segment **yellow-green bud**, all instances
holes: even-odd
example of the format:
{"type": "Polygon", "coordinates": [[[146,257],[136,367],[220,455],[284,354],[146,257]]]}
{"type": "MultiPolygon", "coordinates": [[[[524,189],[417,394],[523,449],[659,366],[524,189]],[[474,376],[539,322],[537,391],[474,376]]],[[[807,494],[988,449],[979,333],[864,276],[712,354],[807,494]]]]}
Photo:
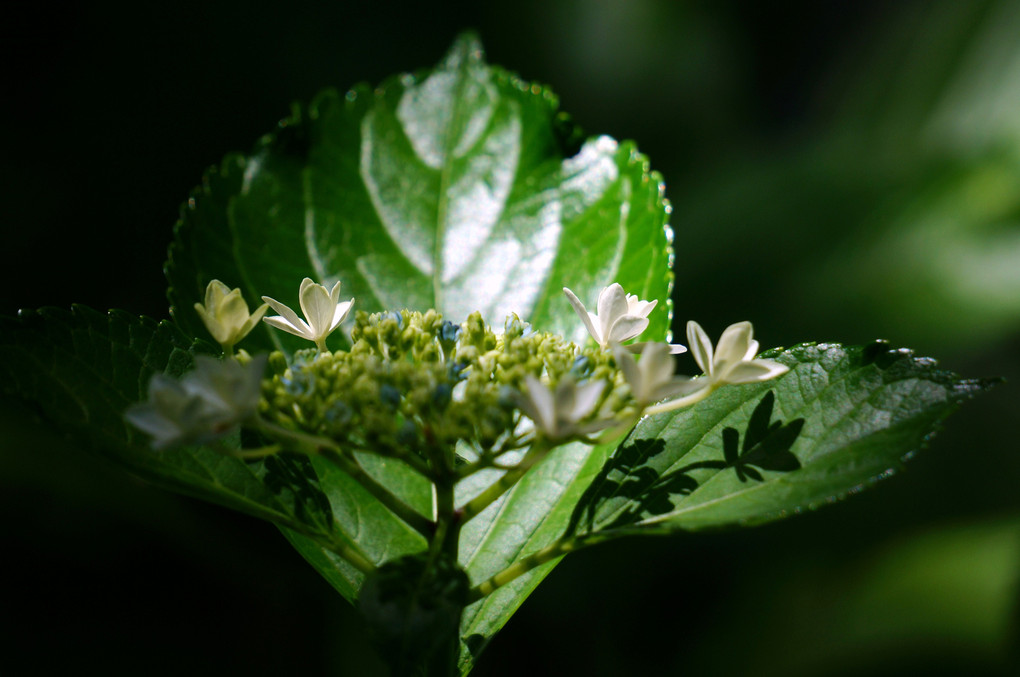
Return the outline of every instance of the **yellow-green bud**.
{"type": "Polygon", "coordinates": [[[196,303],[194,307],[211,335],[223,348],[225,353],[230,353],[235,345],[248,334],[261,319],[269,305],[264,304],[256,309],[254,313],[250,313],[247,303],[243,299],[239,288],[231,289],[219,280],[213,279],[207,286],[204,305],[196,303]]]}

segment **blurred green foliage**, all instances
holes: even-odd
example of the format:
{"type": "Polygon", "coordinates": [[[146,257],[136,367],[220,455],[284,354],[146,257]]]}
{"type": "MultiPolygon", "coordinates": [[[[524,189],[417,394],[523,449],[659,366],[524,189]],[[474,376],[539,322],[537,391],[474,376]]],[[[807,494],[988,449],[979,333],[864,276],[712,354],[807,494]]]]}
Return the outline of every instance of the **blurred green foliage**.
{"type": "MultiPolygon", "coordinates": [[[[5,115],[3,311],[73,301],[166,317],[161,267],[178,205],[207,166],[229,151],[248,148],[296,99],[307,100],[323,85],[343,86],[434,63],[463,28],[477,28],[492,61],[550,85],[586,131],[634,139],[666,179],[676,233],[676,320],[697,319],[713,334],[731,322],[751,318],[765,346],[826,339],[854,343],[881,337],[935,356],[960,374],[1012,378],[956,418],[904,475],[829,508],[760,529],[611,544],[567,558],[486,651],[476,674],[931,674],[1010,674],[1018,662],[1017,412],[1020,344],[1020,40],[1020,3],[1015,0],[790,3],[573,0],[445,4],[294,3],[264,6],[232,0],[218,3],[181,2],[172,8],[95,2],[54,14],[41,7],[3,25],[5,115]]],[[[25,423],[29,412],[7,410],[0,456],[0,502],[7,516],[9,579],[0,618],[16,629],[0,638],[4,668],[55,669],[86,666],[111,674],[180,672],[378,672],[354,615],[269,526],[152,489],[25,423]]]]}

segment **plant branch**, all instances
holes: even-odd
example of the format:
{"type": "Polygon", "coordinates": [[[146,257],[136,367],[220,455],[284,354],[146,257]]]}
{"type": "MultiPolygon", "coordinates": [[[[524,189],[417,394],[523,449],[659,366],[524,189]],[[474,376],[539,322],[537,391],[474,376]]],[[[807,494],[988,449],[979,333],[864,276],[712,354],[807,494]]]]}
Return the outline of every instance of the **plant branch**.
{"type": "Polygon", "coordinates": [[[468,604],[472,603],[490,594],[500,587],[510,582],[533,569],[545,563],[562,556],[585,545],[584,540],[577,538],[559,540],[548,546],[514,563],[487,580],[472,588],[469,593],[468,604]]]}
{"type": "Polygon", "coordinates": [[[684,397],[672,400],[668,400],[659,404],[649,407],[644,410],[644,415],[649,415],[667,412],[693,405],[708,397],[718,386],[713,384],[702,388],[684,397]]]}
{"type": "Polygon", "coordinates": [[[433,535],[435,524],[412,508],[369,475],[351,453],[343,451],[330,440],[296,431],[289,430],[273,423],[260,420],[259,423],[264,431],[274,436],[292,440],[304,447],[307,453],[320,454],[342,469],[360,484],[367,491],[388,509],[427,539],[433,535]]]}
{"type": "Polygon", "coordinates": [[[435,530],[435,524],[412,508],[369,475],[353,456],[333,448],[325,448],[320,451],[324,458],[328,459],[357,481],[367,491],[398,517],[426,538],[430,538],[435,530]]]}
{"type": "Polygon", "coordinates": [[[461,509],[462,519],[465,523],[482,512],[486,508],[508,491],[524,476],[529,469],[546,456],[549,446],[547,442],[542,442],[532,446],[519,463],[507,472],[480,494],[470,501],[461,509]]]}

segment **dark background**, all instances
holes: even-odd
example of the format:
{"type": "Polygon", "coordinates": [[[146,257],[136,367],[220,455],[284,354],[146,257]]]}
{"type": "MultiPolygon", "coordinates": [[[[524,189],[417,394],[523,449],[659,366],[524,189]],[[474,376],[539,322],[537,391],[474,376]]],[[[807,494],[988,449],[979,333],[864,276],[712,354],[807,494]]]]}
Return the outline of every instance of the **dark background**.
{"type": "MultiPolygon", "coordinates": [[[[501,0],[487,3],[252,2],[84,3],[59,10],[34,4],[3,20],[3,235],[0,310],[77,303],[167,317],[161,268],[178,208],[205,169],[230,151],[247,149],[298,101],[329,85],[339,88],[433,65],[463,29],[478,30],[491,61],[551,87],[584,130],[636,141],[664,177],[674,209],[677,321],[698,318],[712,333],[748,317],[765,346],[820,340],[858,343],[881,337],[938,357],[946,367],[969,376],[1011,376],[1014,381],[964,408],[904,473],[850,500],[809,515],[751,530],[619,542],[572,555],[556,569],[484,653],[475,674],[1007,674],[1016,664],[1020,506],[1015,384],[1020,374],[1020,4],[1016,2],[725,2],[501,0]]],[[[33,425],[21,409],[0,413],[0,499],[4,520],[0,674],[50,674],[64,669],[111,674],[377,674],[356,615],[269,525],[156,490],[33,425]]]]}

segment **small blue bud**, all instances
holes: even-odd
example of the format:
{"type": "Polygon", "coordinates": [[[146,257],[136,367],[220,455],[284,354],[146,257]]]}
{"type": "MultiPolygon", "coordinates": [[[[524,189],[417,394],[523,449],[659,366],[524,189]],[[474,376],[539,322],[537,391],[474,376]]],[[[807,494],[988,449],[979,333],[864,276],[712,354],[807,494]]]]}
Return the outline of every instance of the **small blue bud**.
{"type": "Polygon", "coordinates": [[[441,329],[441,340],[448,342],[455,342],[458,338],[462,330],[461,326],[450,321],[447,320],[443,322],[441,329]]]}
{"type": "Polygon", "coordinates": [[[293,396],[303,396],[309,394],[314,391],[314,379],[313,375],[301,370],[300,367],[291,366],[291,378],[281,377],[281,383],[283,384],[285,392],[293,396]]]}
{"type": "Polygon", "coordinates": [[[461,374],[469,365],[469,364],[465,362],[451,363],[448,370],[450,380],[457,382],[467,378],[461,374]]]}
{"type": "Polygon", "coordinates": [[[577,378],[587,375],[590,365],[588,357],[581,355],[575,359],[570,371],[571,375],[577,378]]]}
{"type": "Polygon", "coordinates": [[[401,398],[400,392],[396,388],[389,384],[384,384],[380,386],[379,394],[381,402],[382,402],[394,410],[399,406],[401,398]]]}
{"type": "Polygon", "coordinates": [[[394,311],[387,311],[382,314],[384,318],[391,318],[395,320],[399,329],[403,327],[403,318],[401,313],[394,311]]]}
{"type": "Polygon", "coordinates": [[[353,412],[349,406],[343,401],[337,400],[324,412],[324,417],[328,422],[340,425],[345,425],[349,423],[353,416],[353,412]]]}
{"type": "Polygon", "coordinates": [[[446,408],[452,399],[452,387],[447,383],[439,383],[433,393],[433,404],[436,408],[441,410],[446,408]]]}

